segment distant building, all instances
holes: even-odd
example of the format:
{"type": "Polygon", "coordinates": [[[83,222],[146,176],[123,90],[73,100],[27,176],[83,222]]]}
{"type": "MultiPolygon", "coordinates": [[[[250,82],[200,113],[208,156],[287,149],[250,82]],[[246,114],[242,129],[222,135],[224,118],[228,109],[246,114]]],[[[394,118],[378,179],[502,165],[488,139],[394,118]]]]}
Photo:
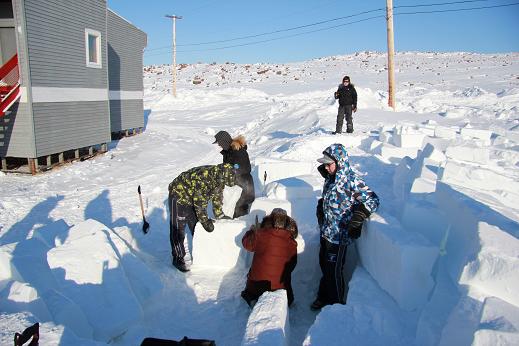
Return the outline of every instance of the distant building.
{"type": "Polygon", "coordinates": [[[92,154],[93,150],[105,151],[112,133],[130,130],[140,132],[144,126],[143,99],[143,51],[147,43],[147,35],[108,8],[105,0],[69,0],[65,1],[49,0],[0,0],[0,157],[2,161],[2,170],[8,170],[8,161],[13,158],[27,160],[29,169],[34,174],[40,166],[50,166],[57,156],[59,161],[63,161],[64,156],[82,156],[85,151],[92,154]]]}

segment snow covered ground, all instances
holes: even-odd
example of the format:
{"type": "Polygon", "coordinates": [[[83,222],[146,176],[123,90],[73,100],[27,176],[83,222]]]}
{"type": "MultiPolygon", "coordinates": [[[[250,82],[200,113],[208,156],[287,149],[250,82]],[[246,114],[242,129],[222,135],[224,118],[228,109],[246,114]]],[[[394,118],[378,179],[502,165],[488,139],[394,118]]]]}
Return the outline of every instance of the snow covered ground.
{"type": "Polygon", "coordinates": [[[178,98],[170,96],[171,66],[145,66],[145,133],[110,143],[108,153],[83,162],[75,162],[35,176],[0,174],[0,344],[11,344],[13,334],[40,321],[41,345],[139,345],[144,337],[214,339],[218,345],[272,344],[281,335],[291,345],[519,345],[519,68],[519,54],[428,53],[404,52],[396,55],[397,112],[387,108],[385,56],[371,51],[288,64],[202,64],[178,66],[178,98]],[[239,249],[239,237],[253,218],[219,222],[210,236],[198,228],[193,243],[195,257],[192,271],[184,275],[171,266],[166,202],[168,183],[183,171],[195,166],[220,163],[221,157],[213,137],[218,130],[246,136],[254,169],[257,198],[253,213],[263,214],[276,205],[286,206],[299,224],[299,261],[293,276],[295,299],[285,327],[279,297],[266,297],[251,318],[259,317],[254,326],[248,321],[251,311],[239,296],[245,282],[248,256],[239,249]],[[327,145],[338,142],[348,146],[353,166],[381,199],[381,209],[371,217],[355,247],[350,247],[347,269],[350,280],[347,304],[330,306],[317,313],[308,309],[317,291],[320,274],[317,257],[319,240],[314,211],[322,184],[315,162],[327,145]],[[344,74],[350,75],[359,95],[358,111],[354,116],[354,134],[333,135],[337,107],[332,95],[344,74]],[[147,219],[152,228],[144,235],[136,186],[142,187],[147,219]],[[267,310],[281,317],[282,333],[273,322],[260,324],[267,310]]]}

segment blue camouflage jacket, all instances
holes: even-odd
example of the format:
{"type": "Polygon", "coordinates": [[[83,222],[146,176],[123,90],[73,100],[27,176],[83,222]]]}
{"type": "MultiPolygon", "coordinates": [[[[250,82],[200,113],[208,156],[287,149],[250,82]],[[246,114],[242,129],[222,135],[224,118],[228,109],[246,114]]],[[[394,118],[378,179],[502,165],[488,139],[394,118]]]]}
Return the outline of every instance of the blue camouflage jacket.
{"type": "Polygon", "coordinates": [[[342,236],[343,243],[350,243],[353,241],[349,237],[346,229],[340,229],[339,225],[342,219],[347,224],[351,218],[353,208],[356,204],[363,203],[366,208],[371,212],[375,212],[379,205],[379,198],[351,168],[347,151],[342,144],[333,144],[326,148],[323,152],[335,159],[337,166],[336,174],[332,176],[326,175],[322,194],[323,200],[323,205],[324,219],[320,229],[320,235],[332,243],[339,244],[342,236]]]}

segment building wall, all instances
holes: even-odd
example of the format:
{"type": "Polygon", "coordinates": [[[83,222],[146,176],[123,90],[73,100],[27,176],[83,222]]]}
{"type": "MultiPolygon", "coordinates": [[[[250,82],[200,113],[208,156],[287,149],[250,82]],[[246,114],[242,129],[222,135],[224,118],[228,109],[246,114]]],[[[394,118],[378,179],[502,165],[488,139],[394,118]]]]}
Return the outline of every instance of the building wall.
{"type": "Polygon", "coordinates": [[[0,118],[0,157],[24,157],[31,158],[36,156],[32,112],[29,93],[30,85],[30,76],[28,68],[25,21],[25,13],[23,0],[12,0],[13,11],[20,76],[20,82],[22,90],[22,96],[18,104],[11,107],[11,112],[0,118]]]}
{"type": "Polygon", "coordinates": [[[108,72],[106,18],[106,0],[23,0],[28,54],[28,66],[31,84],[28,94],[32,103],[36,156],[42,156],[102,143],[110,142],[110,125],[108,95],[108,72]],[[101,34],[101,68],[86,67],[85,29],[95,30],[101,34]]]}
{"type": "Polygon", "coordinates": [[[108,45],[108,65],[110,97],[111,132],[115,132],[133,128],[143,127],[144,123],[143,104],[142,100],[143,96],[143,50],[146,45],[146,34],[110,10],[107,10],[107,17],[108,45]]]}

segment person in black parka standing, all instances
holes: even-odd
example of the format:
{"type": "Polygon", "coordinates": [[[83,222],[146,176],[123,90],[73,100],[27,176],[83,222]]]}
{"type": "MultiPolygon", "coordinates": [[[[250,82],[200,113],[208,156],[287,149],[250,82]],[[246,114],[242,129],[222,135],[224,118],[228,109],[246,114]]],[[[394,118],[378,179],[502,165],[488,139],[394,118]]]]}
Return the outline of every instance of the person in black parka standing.
{"type": "Polygon", "coordinates": [[[244,136],[241,135],[233,139],[227,131],[219,131],[215,136],[216,141],[212,144],[218,144],[222,149],[221,153],[223,157],[223,163],[228,163],[234,166],[236,170],[236,184],[242,188],[242,192],[239,200],[237,201],[233,218],[236,218],[248,214],[251,205],[255,198],[255,193],[253,181],[251,174],[251,166],[246,143],[244,136]]]}
{"type": "Polygon", "coordinates": [[[336,130],[333,134],[338,134],[342,133],[343,121],[346,117],[347,127],[347,133],[352,133],[353,129],[352,112],[355,113],[357,109],[357,93],[354,85],[350,83],[350,76],[344,76],[343,79],[342,84],[339,85],[337,90],[334,94],[335,99],[339,99],[339,106],[338,110],[336,126],[336,130]]]}

